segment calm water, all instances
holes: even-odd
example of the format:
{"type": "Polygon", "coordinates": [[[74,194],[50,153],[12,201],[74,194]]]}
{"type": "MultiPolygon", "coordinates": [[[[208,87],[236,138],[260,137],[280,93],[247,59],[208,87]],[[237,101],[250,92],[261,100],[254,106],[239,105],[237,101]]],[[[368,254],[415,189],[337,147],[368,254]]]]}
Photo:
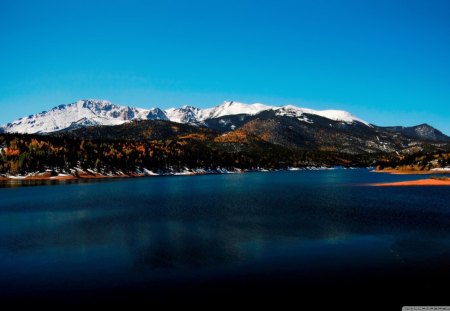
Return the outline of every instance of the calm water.
{"type": "Polygon", "coordinates": [[[0,187],[0,300],[29,299],[101,299],[161,298],[174,293],[196,297],[205,292],[218,297],[226,292],[231,297],[277,295],[296,300],[301,293],[345,294],[353,291],[381,301],[396,291],[396,304],[424,304],[449,303],[447,296],[448,285],[438,285],[439,280],[447,282],[450,271],[450,187],[371,187],[364,184],[373,182],[417,179],[417,176],[399,176],[371,173],[366,170],[282,172],[159,178],[148,178],[24,187],[0,187]]]}

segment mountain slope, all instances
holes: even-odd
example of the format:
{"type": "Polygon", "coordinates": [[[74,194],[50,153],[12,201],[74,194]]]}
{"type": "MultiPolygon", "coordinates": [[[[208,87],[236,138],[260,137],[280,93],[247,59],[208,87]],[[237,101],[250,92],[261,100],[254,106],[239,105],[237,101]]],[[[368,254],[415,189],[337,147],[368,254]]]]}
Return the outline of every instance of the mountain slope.
{"type": "Polygon", "coordinates": [[[336,152],[355,155],[359,154],[398,153],[409,154],[439,148],[450,149],[450,138],[443,139],[438,141],[420,138],[414,138],[394,132],[386,131],[383,127],[369,126],[358,122],[350,123],[335,121],[315,115],[305,115],[309,122],[288,116],[278,116],[274,110],[262,112],[253,116],[243,115],[228,116],[207,120],[204,125],[200,124],[193,125],[161,120],[148,120],[128,122],[117,126],[95,126],[61,131],[51,135],[56,136],[66,136],[78,139],[138,141],[185,138],[213,142],[244,144],[266,143],[291,150],[302,150],[336,152]]]}
{"type": "Polygon", "coordinates": [[[305,108],[299,108],[295,106],[290,105],[286,106],[280,107],[272,109],[276,111],[276,115],[281,116],[297,117],[300,121],[311,122],[307,117],[307,115],[311,115],[318,116],[329,119],[334,121],[338,121],[346,123],[353,123],[358,122],[363,124],[367,126],[371,126],[370,124],[363,120],[346,111],[338,110],[322,110],[322,111],[305,108]]]}
{"type": "Polygon", "coordinates": [[[369,126],[359,121],[349,122],[336,121],[316,115],[305,113],[301,115],[285,113],[281,114],[276,110],[268,110],[253,116],[244,115],[226,116],[219,118],[207,120],[206,125],[210,128],[224,133],[237,130],[259,137],[268,142],[286,147],[317,150],[337,151],[356,154],[361,153],[392,152],[414,152],[434,147],[441,147],[450,144],[450,137],[446,136],[428,125],[426,130],[421,126],[402,128],[403,133],[398,131],[394,131],[390,128],[380,127],[373,125],[369,126]]]}
{"type": "Polygon", "coordinates": [[[133,141],[141,141],[158,140],[171,139],[181,137],[202,137],[205,139],[211,139],[220,134],[207,128],[194,126],[193,125],[177,123],[165,120],[135,120],[116,126],[98,126],[84,127],[67,131],[63,131],[52,133],[52,136],[63,137],[68,137],[76,139],[102,140],[109,141],[118,140],[133,141]]]}
{"type": "Polygon", "coordinates": [[[420,125],[409,127],[398,126],[392,127],[384,127],[380,128],[387,132],[393,133],[399,135],[403,135],[415,139],[422,139],[432,141],[448,141],[450,138],[438,130],[427,124],[420,124],[420,125]]]}

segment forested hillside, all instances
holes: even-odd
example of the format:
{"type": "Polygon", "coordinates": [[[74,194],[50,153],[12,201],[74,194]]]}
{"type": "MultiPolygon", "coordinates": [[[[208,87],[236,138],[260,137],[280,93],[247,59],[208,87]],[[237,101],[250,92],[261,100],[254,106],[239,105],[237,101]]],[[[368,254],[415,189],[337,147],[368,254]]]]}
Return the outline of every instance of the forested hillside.
{"type": "Polygon", "coordinates": [[[357,166],[367,166],[373,161],[373,157],[344,154],[332,152],[294,149],[290,149],[271,144],[256,138],[241,137],[235,133],[227,136],[220,136],[210,139],[204,134],[194,133],[164,139],[142,140],[98,140],[19,134],[0,134],[0,174],[25,174],[29,172],[44,171],[49,169],[58,172],[68,172],[72,168],[92,169],[102,172],[115,171],[134,172],[144,168],[155,171],[178,171],[187,168],[234,168],[249,169],[264,168],[269,169],[293,167],[332,165],[357,166]]]}
{"type": "Polygon", "coordinates": [[[302,122],[284,117],[278,118],[254,119],[231,131],[222,131],[205,127],[159,120],[134,121],[115,126],[91,126],[45,134],[20,134],[6,133],[0,134],[0,175],[25,175],[31,173],[48,171],[74,175],[79,169],[84,171],[89,170],[104,174],[115,174],[119,172],[134,174],[146,170],[156,172],[177,172],[193,169],[211,169],[224,168],[229,170],[240,169],[280,169],[292,167],[331,166],[358,167],[376,166],[380,168],[411,167],[421,170],[446,166],[449,162],[450,147],[448,143],[405,139],[398,143],[390,138],[384,137],[379,146],[390,146],[386,152],[364,147],[368,142],[363,139],[372,137],[365,132],[373,130],[365,125],[352,125],[334,124],[341,126],[341,130],[332,129],[325,132],[330,126],[319,127],[320,117],[316,121],[316,132],[304,127],[302,122]]]}

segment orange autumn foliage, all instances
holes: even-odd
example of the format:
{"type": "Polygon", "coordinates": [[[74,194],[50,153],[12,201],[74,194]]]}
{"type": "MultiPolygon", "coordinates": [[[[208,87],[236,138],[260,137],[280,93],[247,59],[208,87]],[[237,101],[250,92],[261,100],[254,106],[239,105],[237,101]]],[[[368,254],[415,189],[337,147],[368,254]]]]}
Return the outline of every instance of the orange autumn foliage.
{"type": "Polygon", "coordinates": [[[224,134],[215,138],[214,141],[217,142],[234,142],[247,143],[250,141],[248,135],[245,131],[239,130],[235,130],[235,131],[224,134]]]}

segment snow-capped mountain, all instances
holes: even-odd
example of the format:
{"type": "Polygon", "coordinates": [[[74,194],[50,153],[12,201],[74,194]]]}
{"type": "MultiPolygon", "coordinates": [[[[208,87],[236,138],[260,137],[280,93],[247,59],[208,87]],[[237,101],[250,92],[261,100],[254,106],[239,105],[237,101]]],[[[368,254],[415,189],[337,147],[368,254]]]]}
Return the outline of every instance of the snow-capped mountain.
{"type": "Polygon", "coordinates": [[[292,105],[280,106],[271,106],[258,103],[252,104],[247,104],[231,101],[226,101],[222,104],[211,108],[201,109],[190,106],[184,106],[180,108],[172,108],[165,110],[165,114],[170,121],[180,123],[201,123],[207,120],[228,116],[239,115],[256,115],[261,112],[271,110],[276,111],[276,115],[294,117],[301,121],[312,123],[307,117],[307,115],[317,115],[331,120],[349,123],[359,122],[368,126],[372,126],[369,123],[361,119],[346,111],[338,110],[316,110],[305,108],[300,108],[292,105]]]}
{"type": "Polygon", "coordinates": [[[49,111],[45,111],[37,114],[24,117],[6,125],[5,132],[31,133],[44,133],[58,131],[74,126],[107,125],[118,125],[131,120],[140,119],[147,119],[150,112],[149,110],[116,105],[104,100],[81,100],[68,105],[61,105],[54,108],[49,111]]]}
{"type": "Polygon", "coordinates": [[[146,115],[146,119],[151,120],[169,120],[165,112],[159,108],[153,108],[149,110],[148,109],[148,114],[146,115]]]}
{"type": "Polygon", "coordinates": [[[180,108],[172,108],[165,110],[166,117],[171,121],[173,122],[182,123],[195,123],[199,122],[203,119],[202,115],[202,111],[201,109],[190,106],[184,106],[180,108]]]}
{"type": "Polygon", "coordinates": [[[346,111],[340,110],[316,110],[305,108],[301,108],[290,105],[280,107],[272,109],[276,111],[276,115],[284,116],[288,116],[295,117],[302,121],[311,122],[306,115],[308,114],[313,115],[317,115],[331,120],[344,122],[349,123],[359,122],[364,124],[368,126],[372,126],[370,124],[363,120],[346,111]]]}
{"type": "Polygon", "coordinates": [[[165,111],[167,116],[170,121],[180,123],[200,123],[209,119],[218,118],[223,116],[243,114],[250,115],[254,115],[262,111],[273,109],[274,107],[261,104],[246,104],[230,101],[226,101],[222,104],[212,108],[202,109],[190,106],[184,106],[180,108],[170,108],[165,111]]]}
{"type": "Polygon", "coordinates": [[[264,111],[275,111],[276,115],[294,117],[301,121],[313,123],[308,119],[308,115],[316,115],[336,121],[348,123],[360,122],[370,127],[368,123],[345,111],[335,110],[326,110],[320,111],[288,105],[279,107],[266,105],[258,103],[250,104],[228,101],[212,108],[202,109],[190,106],[186,106],[164,110],[157,108],[147,109],[116,105],[104,100],[80,100],[71,104],[58,106],[50,110],[16,120],[3,127],[3,131],[13,133],[47,133],[72,128],[97,125],[117,125],[134,120],[168,120],[179,123],[204,124],[206,120],[236,115],[256,115],[264,111]]]}
{"type": "Polygon", "coordinates": [[[273,109],[276,107],[264,105],[259,103],[251,104],[245,104],[233,101],[229,102],[225,101],[222,105],[219,105],[213,108],[205,109],[202,116],[204,120],[209,119],[232,115],[244,114],[249,115],[255,115],[263,111],[273,109]]]}

